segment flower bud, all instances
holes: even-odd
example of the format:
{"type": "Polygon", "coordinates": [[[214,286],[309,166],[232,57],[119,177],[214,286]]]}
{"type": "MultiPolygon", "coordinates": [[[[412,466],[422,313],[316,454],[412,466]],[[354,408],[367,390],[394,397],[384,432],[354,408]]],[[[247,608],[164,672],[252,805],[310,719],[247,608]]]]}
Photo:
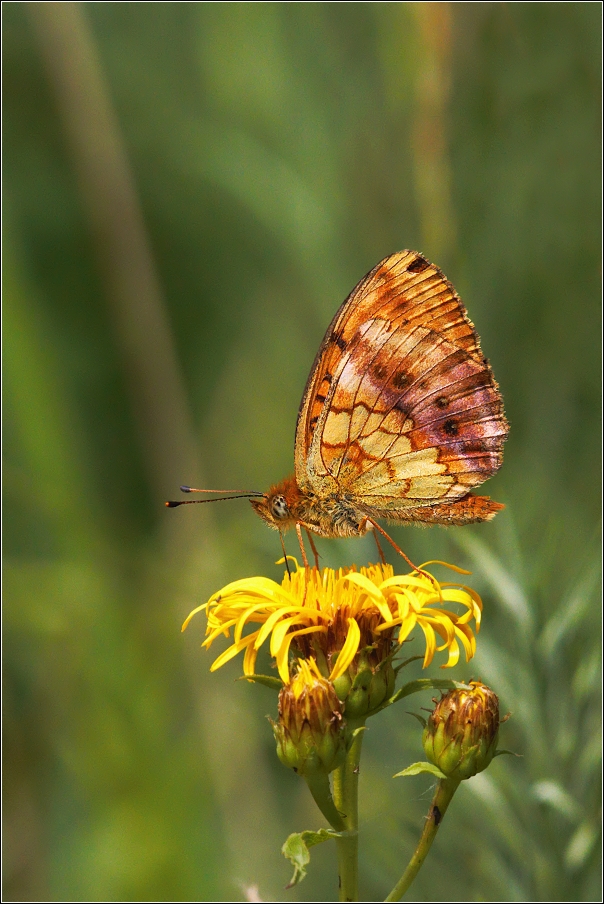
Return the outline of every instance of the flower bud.
{"type": "Polygon", "coordinates": [[[435,765],[447,776],[459,780],[466,779],[482,771],[488,766],[496,751],[499,727],[499,704],[497,696],[482,682],[472,681],[470,691],[455,689],[443,696],[430,716],[423,734],[424,751],[429,761],[435,765]]]}
{"type": "Polygon", "coordinates": [[[314,660],[301,660],[296,674],[290,683],[283,687],[279,696],[279,722],[272,723],[277,745],[277,754],[282,762],[300,774],[307,776],[318,773],[328,774],[343,762],[346,752],[342,707],[332,683],[321,675],[314,660]]]}
{"type": "Polygon", "coordinates": [[[374,664],[367,655],[361,653],[357,663],[353,663],[345,673],[336,679],[334,683],[339,699],[344,702],[344,712],[347,718],[359,718],[369,716],[387,699],[392,695],[395,685],[396,675],[391,663],[390,659],[374,664]]]}

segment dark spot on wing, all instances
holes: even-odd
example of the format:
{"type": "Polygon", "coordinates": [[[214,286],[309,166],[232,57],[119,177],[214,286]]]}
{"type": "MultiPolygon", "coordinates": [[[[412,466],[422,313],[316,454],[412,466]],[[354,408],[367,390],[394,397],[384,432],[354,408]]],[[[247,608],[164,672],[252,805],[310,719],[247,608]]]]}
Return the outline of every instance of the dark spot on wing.
{"type": "Polygon", "coordinates": [[[327,381],[330,385],[331,384],[332,378],[332,374],[328,373],[325,373],[324,377],[323,375],[323,380],[327,381]]]}
{"type": "Polygon", "coordinates": [[[380,364],[376,364],[372,369],[372,374],[378,382],[383,382],[386,377],[388,372],[386,367],[380,364]]]}
{"type": "Polygon", "coordinates": [[[318,394],[316,396],[316,400],[322,403],[326,400],[326,396],[318,394]]]}
{"type": "Polygon", "coordinates": [[[409,405],[406,405],[400,398],[393,407],[396,410],[407,416],[409,415],[411,409],[409,405]]]}
{"type": "Polygon", "coordinates": [[[331,341],[338,346],[338,347],[342,352],[346,350],[347,346],[347,342],[342,338],[342,332],[334,331],[331,336],[331,341]]]}
{"type": "Polygon", "coordinates": [[[312,430],[316,425],[319,419],[319,416],[315,416],[310,420],[309,425],[312,430]]]}
{"type": "Polygon", "coordinates": [[[413,273],[418,273],[422,272],[427,269],[430,265],[428,261],[419,254],[412,263],[408,265],[407,270],[413,273]]]}
{"type": "Polygon", "coordinates": [[[397,290],[391,286],[386,287],[382,286],[379,290],[379,300],[381,305],[388,307],[397,296],[397,290]]]}
{"type": "Polygon", "coordinates": [[[469,454],[472,453],[484,453],[493,451],[492,446],[487,442],[480,440],[474,440],[472,441],[464,442],[462,447],[464,452],[469,454]]]}
{"type": "Polygon", "coordinates": [[[411,381],[411,376],[404,372],[399,372],[393,376],[391,381],[394,388],[400,390],[407,386],[411,381]]]}
{"type": "Polygon", "coordinates": [[[435,401],[435,405],[440,409],[444,409],[448,406],[449,402],[447,398],[443,396],[439,396],[435,401]]]}
{"type": "Polygon", "coordinates": [[[448,419],[450,420],[445,421],[443,425],[443,430],[447,435],[452,436],[456,436],[458,433],[458,427],[456,423],[453,419],[448,419]]]}

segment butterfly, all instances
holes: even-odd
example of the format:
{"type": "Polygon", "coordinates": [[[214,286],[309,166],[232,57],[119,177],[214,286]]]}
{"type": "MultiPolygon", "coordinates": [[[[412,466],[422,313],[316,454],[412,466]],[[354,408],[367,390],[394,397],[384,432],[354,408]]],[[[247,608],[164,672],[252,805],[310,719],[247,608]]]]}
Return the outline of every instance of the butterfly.
{"type": "Polygon", "coordinates": [[[406,556],[377,522],[455,525],[491,520],[504,505],[470,492],[499,470],[508,429],[500,393],[474,328],[457,293],[439,269],[418,252],[407,250],[392,254],[376,265],[355,287],[335,315],[320,346],[303,395],[296,426],[294,474],[249,501],[268,525],[280,531],[296,527],[304,564],[308,565],[301,532],[304,527],[317,560],[313,534],[326,538],[360,536],[372,529],[382,534],[409,563],[406,556]]]}
{"type": "Polygon", "coordinates": [[[312,534],[330,538],[364,535],[380,518],[392,522],[454,525],[491,520],[502,505],[470,491],[497,472],[502,462],[502,450],[508,431],[501,395],[474,328],[457,293],[440,270],[418,252],[406,250],[383,259],[357,285],[339,309],[326,332],[307,381],[298,416],[295,441],[295,474],[272,486],[266,495],[249,500],[258,514],[273,528],[303,527],[312,534]]]}

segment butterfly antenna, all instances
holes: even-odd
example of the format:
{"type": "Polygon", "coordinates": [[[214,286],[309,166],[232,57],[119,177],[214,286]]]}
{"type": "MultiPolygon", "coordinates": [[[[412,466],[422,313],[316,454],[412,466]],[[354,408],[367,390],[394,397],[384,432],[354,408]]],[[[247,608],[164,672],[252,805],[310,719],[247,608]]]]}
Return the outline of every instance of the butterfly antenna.
{"type": "Polygon", "coordinates": [[[179,489],[184,493],[223,493],[238,494],[242,496],[264,496],[265,494],[257,491],[226,489],[204,489],[194,488],[183,485],[179,489]]]}
{"type": "Polygon", "coordinates": [[[185,504],[199,504],[208,502],[223,501],[232,499],[260,497],[264,496],[265,494],[253,491],[227,490],[201,489],[185,486],[181,486],[180,490],[185,493],[197,492],[202,493],[214,493],[219,494],[230,493],[235,495],[222,496],[203,500],[182,500],[178,501],[170,500],[165,502],[166,507],[176,507],[185,504]]]}

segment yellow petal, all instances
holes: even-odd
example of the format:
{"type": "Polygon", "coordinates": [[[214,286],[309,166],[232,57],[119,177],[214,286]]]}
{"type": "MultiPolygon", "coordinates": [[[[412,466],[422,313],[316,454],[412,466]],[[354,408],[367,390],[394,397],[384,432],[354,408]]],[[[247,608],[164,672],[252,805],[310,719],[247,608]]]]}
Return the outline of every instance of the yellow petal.
{"type": "Polygon", "coordinates": [[[435,633],[432,627],[428,621],[419,622],[425,637],[426,649],[422,668],[426,668],[431,662],[436,650],[436,642],[435,633]]]}
{"type": "Polygon", "coordinates": [[[210,636],[206,638],[202,644],[202,648],[203,647],[209,648],[214,640],[219,636],[224,633],[228,638],[229,634],[229,628],[236,624],[236,619],[232,619],[232,620],[226,623],[221,625],[212,632],[210,636]]]}
{"type": "MultiPolygon", "coordinates": [[[[274,611],[269,617],[260,631],[256,647],[258,649],[275,628],[278,623],[284,621],[290,613],[305,613],[304,609],[298,606],[288,606],[274,611]]],[[[302,618],[297,619],[302,621],[302,618]]]]}
{"type": "Polygon", "coordinates": [[[185,620],[181,628],[181,631],[184,631],[191,620],[195,614],[206,609],[209,603],[205,603],[197,607],[193,610],[189,614],[185,620]]]}
{"type": "Polygon", "coordinates": [[[429,560],[419,566],[419,569],[423,571],[428,566],[434,564],[438,564],[448,568],[453,571],[460,574],[470,575],[472,572],[466,570],[441,560],[429,560]]]}
{"type": "Polygon", "coordinates": [[[353,583],[362,589],[373,602],[384,619],[390,620],[392,615],[385,599],[383,595],[377,587],[364,575],[354,572],[344,575],[340,582],[353,583]]]}
{"type": "Polygon", "coordinates": [[[254,642],[256,634],[252,634],[247,636],[237,643],[230,646],[213,662],[210,668],[210,671],[215,671],[235,656],[243,649],[254,642]]]}
{"type": "Polygon", "coordinates": [[[466,659],[467,662],[475,655],[476,647],[476,640],[471,630],[465,625],[457,625],[455,631],[457,636],[463,645],[466,659]]]}
{"type": "Polygon", "coordinates": [[[257,651],[254,643],[249,643],[245,651],[243,665],[243,669],[244,675],[251,675],[255,674],[255,667],[257,656],[257,651]]]}
{"type": "Polygon", "coordinates": [[[417,623],[417,617],[414,612],[410,612],[402,621],[401,627],[399,631],[399,635],[398,640],[400,645],[405,640],[414,628],[417,623]]]}
{"type": "Polygon", "coordinates": [[[270,651],[271,655],[275,656],[282,645],[286,636],[292,627],[299,624],[301,620],[298,615],[284,619],[276,625],[272,632],[270,640],[270,651]]]}
{"type": "Polygon", "coordinates": [[[337,661],[330,675],[330,680],[333,681],[344,673],[352,661],[357,652],[360,638],[360,630],[358,624],[354,618],[348,618],[349,627],[346,638],[343,646],[338,656],[337,661]]]}
{"type": "Polygon", "coordinates": [[[458,662],[460,653],[459,648],[457,641],[453,641],[449,648],[449,654],[448,658],[447,663],[441,665],[441,668],[449,668],[455,666],[458,662]]]}

